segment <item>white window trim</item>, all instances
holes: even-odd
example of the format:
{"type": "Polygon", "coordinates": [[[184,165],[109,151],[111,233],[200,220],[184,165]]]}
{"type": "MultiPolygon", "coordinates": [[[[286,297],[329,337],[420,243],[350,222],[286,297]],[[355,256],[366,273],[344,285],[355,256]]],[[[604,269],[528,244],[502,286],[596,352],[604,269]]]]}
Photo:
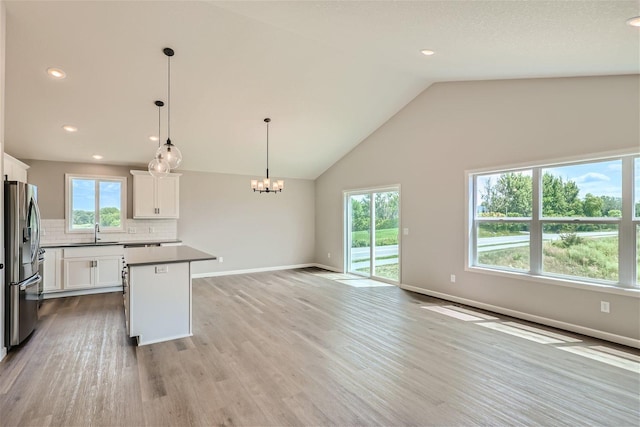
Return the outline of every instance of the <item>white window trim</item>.
{"type": "MultiPolygon", "coordinates": [[[[640,218],[634,217],[635,207],[633,169],[634,158],[640,155],[637,150],[621,150],[617,151],[544,161],[540,161],[503,166],[469,170],[465,170],[465,230],[465,271],[508,277],[516,277],[542,283],[586,289],[618,294],[640,296],[640,282],[637,278],[638,272],[633,276],[632,272],[637,261],[636,245],[624,242],[635,239],[636,228],[640,223],[640,218]],[[496,267],[473,265],[477,257],[474,232],[475,202],[475,176],[485,174],[515,172],[526,169],[533,169],[532,179],[540,180],[539,174],[540,168],[570,164],[588,163],[622,158],[623,166],[622,182],[631,182],[631,185],[623,185],[622,204],[623,212],[627,212],[625,219],[577,218],[587,222],[607,222],[619,224],[619,258],[626,257],[629,263],[620,265],[618,283],[575,277],[568,277],[534,271],[532,266],[541,264],[542,248],[536,248],[532,253],[529,272],[496,267]]],[[[530,221],[530,235],[546,222],[575,220],[576,218],[539,217],[541,210],[541,196],[534,191],[532,203],[534,207],[531,218],[509,218],[509,220],[530,221]]],[[[537,239],[530,239],[530,244],[538,245],[537,239]]]]}
{"type": "MultiPolygon", "coordinates": [[[[117,176],[96,175],[76,174],[65,174],[65,233],[82,234],[94,233],[94,229],[72,229],[71,224],[72,217],[71,208],[71,199],[72,189],[71,184],[73,179],[89,179],[99,181],[105,181],[120,182],[122,190],[121,193],[121,218],[120,227],[103,227],[100,232],[103,233],[119,233],[124,232],[125,226],[127,209],[126,205],[127,195],[127,177],[117,176]]],[[[96,203],[99,205],[99,193],[96,203]]]]}

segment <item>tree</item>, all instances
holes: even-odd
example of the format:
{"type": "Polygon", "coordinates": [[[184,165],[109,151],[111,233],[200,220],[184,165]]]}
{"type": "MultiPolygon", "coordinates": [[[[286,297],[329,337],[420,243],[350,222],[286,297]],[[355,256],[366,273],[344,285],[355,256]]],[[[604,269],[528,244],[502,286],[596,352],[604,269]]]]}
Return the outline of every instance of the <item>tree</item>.
{"type": "Polygon", "coordinates": [[[100,225],[107,227],[119,227],[121,218],[119,209],[115,207],[106,207],[100,209],[100,225]]]}
{"type": "Polygon", "coordinates": [[[567,201],[567,195],[575,203],[579,191],[573,182],[569,185],[564,183],[562,178],[546,172],[543,176],[542,205],[543,216],[552,217],[556,217],[569,216],[570,205],[567,201]]]}
{"type": "Polygon", "coordinates": [[[369,197],[363,197],[360,201],[356,198],[351,198],[352,218],[352,231],[360,231],[369,230],[370,226],[370,206],[369,197]]]}
{"type": "Polygon", "coordinates": [[[615,211],[621,211],[622,209],[622,200],[620,197],[604,196],[600,196],[603,203],[602,212],[605,216],[609,216],[611,217],[616,216],[615,211]],[[612,215],[611,211],[614,211],[612,215]]]}
{"type": "Polygon", "coordinates": [[[599,217],[603,216],[602,214],[604,203],[602,198],[594,196],[590,193],[587,193],[584,200],[584,212],[585,216],[590,217],[599,217]]]}
{"type": "Polygon", "coordinates": [[[392,229],[398,227],[398,212],[399,192],[393,192],[375,193],[375,209],[376,229],[392,229]]]}
{"type": "Polygon", "coordinates": [[[523,174],[510,172],[500,175],[494,186],[489,178],[486,184],[484,191],[481,193],[482,207],[486,215],[494,215],[498,213],[505,216],[520,217],[527,217],[532,215],[532,184],[531,177],[523,174]]]}

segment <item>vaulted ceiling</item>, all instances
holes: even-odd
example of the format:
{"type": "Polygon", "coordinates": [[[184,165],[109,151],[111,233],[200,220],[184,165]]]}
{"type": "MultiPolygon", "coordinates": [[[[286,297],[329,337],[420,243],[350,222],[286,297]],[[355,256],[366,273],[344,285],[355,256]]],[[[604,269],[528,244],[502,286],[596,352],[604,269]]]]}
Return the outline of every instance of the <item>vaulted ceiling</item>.
{"type": "MultiPolygon", "coordinates": [[[[640,29],[624,24],[627,19],[640,14],[639,1],[550,1],[173,1],[7,1],[6,52],[5,151],[22,159],[94,162],[92,154],[105,156],[100,162],[115,164],[147,164],[158,144],[147,137],[157,134],[158,114],[154,100],[167,100],[167,58],[161,51],[166,46],[176,50],[171,62],[171,140],[183,151],[183,169],[262,176],[266,160],[265,117],[270,117],[270,167],[273,176],[313,179],[346,154],[431,84],[446,81],[623,74],[640,73],[640,29]],[[64,69],[67,78],[56,81],[46,74],[49,66],[64,69]],[[66,124],[77,126],[78,132],[67,133],[61,127],[66,124]],[[432,56],[422,55],[422,48],[436,51],[432,56]]],[[[166,140],[167,116],[163,107],[162,138],[166,140]]]]}

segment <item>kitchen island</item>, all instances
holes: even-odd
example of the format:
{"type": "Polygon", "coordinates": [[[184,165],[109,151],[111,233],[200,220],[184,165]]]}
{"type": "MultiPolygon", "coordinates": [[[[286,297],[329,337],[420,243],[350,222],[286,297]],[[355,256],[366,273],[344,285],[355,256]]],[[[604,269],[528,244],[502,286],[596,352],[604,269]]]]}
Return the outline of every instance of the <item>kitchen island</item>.
{"type": "Polygon", "coordinates": [[[162,246],[160,247],[138,247],[125,249],[126,269],[123,273],[125,316],[127,327],[127,332],[130,337],[137,337],[138,345],[144,345],[186,337],[192,335],[192,299],[191,262],[217,259],[216,257],[188,246],[162,246]]]}

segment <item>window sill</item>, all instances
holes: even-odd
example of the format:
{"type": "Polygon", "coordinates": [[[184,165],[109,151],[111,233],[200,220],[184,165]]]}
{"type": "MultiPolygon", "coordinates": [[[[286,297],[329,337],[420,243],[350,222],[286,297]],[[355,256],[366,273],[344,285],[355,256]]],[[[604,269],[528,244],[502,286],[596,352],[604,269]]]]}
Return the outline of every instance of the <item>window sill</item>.
{"type": "Polygon", "coordinates": [[[619,286],[595,283],[576,280],[572,280],[555,277],[543,276],[513,271],[496,270],[492,269],[474,266],[467,266],[464,270],[470,272],[490,275],[508,278],[512,278],[550,285],[567,287],[589,291],[597,292],[620,295],[631,297],[640,298],[640,288],[623,287],[619,286]]]}

